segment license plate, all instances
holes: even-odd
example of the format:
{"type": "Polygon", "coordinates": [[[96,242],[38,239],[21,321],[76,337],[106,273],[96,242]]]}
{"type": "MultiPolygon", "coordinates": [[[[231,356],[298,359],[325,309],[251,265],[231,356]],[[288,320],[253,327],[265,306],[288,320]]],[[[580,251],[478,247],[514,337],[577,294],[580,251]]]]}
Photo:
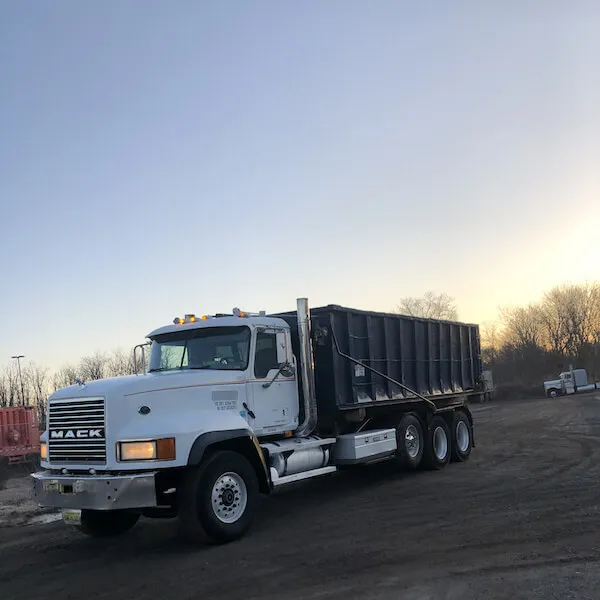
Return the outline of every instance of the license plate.
{"type": "Polygon", "coordinates": [[[43,489],[47,492],[58,492],[59,490],[59,485],[58,481],[54,480],[50,480],[52,481],[45,481],[43,484],[43,489]]]}
{"type": "Polygon", "coordinates": [[[67,495],[80,494],[86,492],[86,482],[81,480],[67,483],[60,483],[57,479],[43,482],[43,488],[46,493],[58,493],[62,495],[67,495]]]}
{"type": "Polygon", "coordinates": [[[81,510],[62,510],[62,516],[64,523],[72,525],[81,525],[81,510]]]}

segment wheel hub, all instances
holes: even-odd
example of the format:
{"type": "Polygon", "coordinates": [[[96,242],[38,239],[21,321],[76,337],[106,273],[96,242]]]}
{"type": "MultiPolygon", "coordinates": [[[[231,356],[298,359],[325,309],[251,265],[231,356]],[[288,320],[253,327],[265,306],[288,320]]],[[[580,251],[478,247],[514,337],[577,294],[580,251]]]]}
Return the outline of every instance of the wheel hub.
{"type": "Polygon", "coordinates": [[[470,437],[469,432],[467,426],[464,421],[459,421],[456,428],[456,432],[457,446],[461,453],[465,453],[469,447],[470,437]]]}
{"type": "Polygon", "coordinates": [[[230,489],[225,489],[222,494],[222,501],[224,506],[228,507],[232,505],[234,503],[235,499],[235,493],[230,489]]]}
{"type": "Polygon", "coordinates": [[[414,425],[410,425],[406,428],[405,435],[405,445],[407,453],[410,458],[414,458],[418,455],[420,448],[420,442],[418,433],[414,425]]]}
{"type": "Polygon", "coordinates": [[[448,450],[448,441],[446,433],[442,427],[437,427],[434,431],[433,437],[434,447],[434,451],[435,455],[438,460],[445,460],[448,450]]]}

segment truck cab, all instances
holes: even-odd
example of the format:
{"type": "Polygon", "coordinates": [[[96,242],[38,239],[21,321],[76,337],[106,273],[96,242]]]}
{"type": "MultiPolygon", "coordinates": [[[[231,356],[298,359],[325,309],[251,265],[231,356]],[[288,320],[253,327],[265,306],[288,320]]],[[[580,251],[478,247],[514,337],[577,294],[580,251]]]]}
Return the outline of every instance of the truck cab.
{"type": "Polygon", "coordinates": [[[290,328],[284,320],[262,316],[249,316],[242,312],[239,316],[205,317],[198,319],[190,314],[175,324],[154,331],[148,335],[152,341],[148,375],[155,380],[168,382],[168,390],[173,402],[177,403],[184,412],[189,414],[195,429],[200,425],[195,414],[201,406],[228,418],[240,416],[257,436],[275,435],[294,430],[298,427],[299,408],[296,378],[296,360],[291,351],[290,328]]]}

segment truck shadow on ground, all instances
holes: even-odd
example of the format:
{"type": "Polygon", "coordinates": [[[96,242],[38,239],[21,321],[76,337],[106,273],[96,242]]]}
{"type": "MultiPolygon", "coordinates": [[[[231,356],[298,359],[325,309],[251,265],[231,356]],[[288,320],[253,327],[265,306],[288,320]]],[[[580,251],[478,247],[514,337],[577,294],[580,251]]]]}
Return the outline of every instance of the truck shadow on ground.
{"type": "Polygon", "coordinates": [[[362,466],[339,472],[327,478],[293,484],[264,499],[262,506],[261,520],[267,527],[269,522],[280,517],[287,517],[292,511],[295,515],[316,510],[321,510],[325,505],[338,503],[341,496],[348,497],[361,494],[363,490],[368,489],[375,493],[380,486],[385,486],[391,483],[421,477],[427,473],[423,471],[403,471],[390,462],[367,466],[362,466]]]}

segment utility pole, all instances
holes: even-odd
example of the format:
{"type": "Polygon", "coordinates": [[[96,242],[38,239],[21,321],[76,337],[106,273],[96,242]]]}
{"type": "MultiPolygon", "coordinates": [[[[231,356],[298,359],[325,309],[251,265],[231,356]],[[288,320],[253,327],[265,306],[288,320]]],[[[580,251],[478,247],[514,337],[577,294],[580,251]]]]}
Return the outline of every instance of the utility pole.
{"type": "Polygon", "coordinates": [[[21,398],[22,406],[25,406],[24,387],[23,382],[21,368],[20,363],[20,359],[25,357],[23,356],[25,355],[15,355],[10,358],[17,360],[19,377],[21,390],[21,398]]]}

